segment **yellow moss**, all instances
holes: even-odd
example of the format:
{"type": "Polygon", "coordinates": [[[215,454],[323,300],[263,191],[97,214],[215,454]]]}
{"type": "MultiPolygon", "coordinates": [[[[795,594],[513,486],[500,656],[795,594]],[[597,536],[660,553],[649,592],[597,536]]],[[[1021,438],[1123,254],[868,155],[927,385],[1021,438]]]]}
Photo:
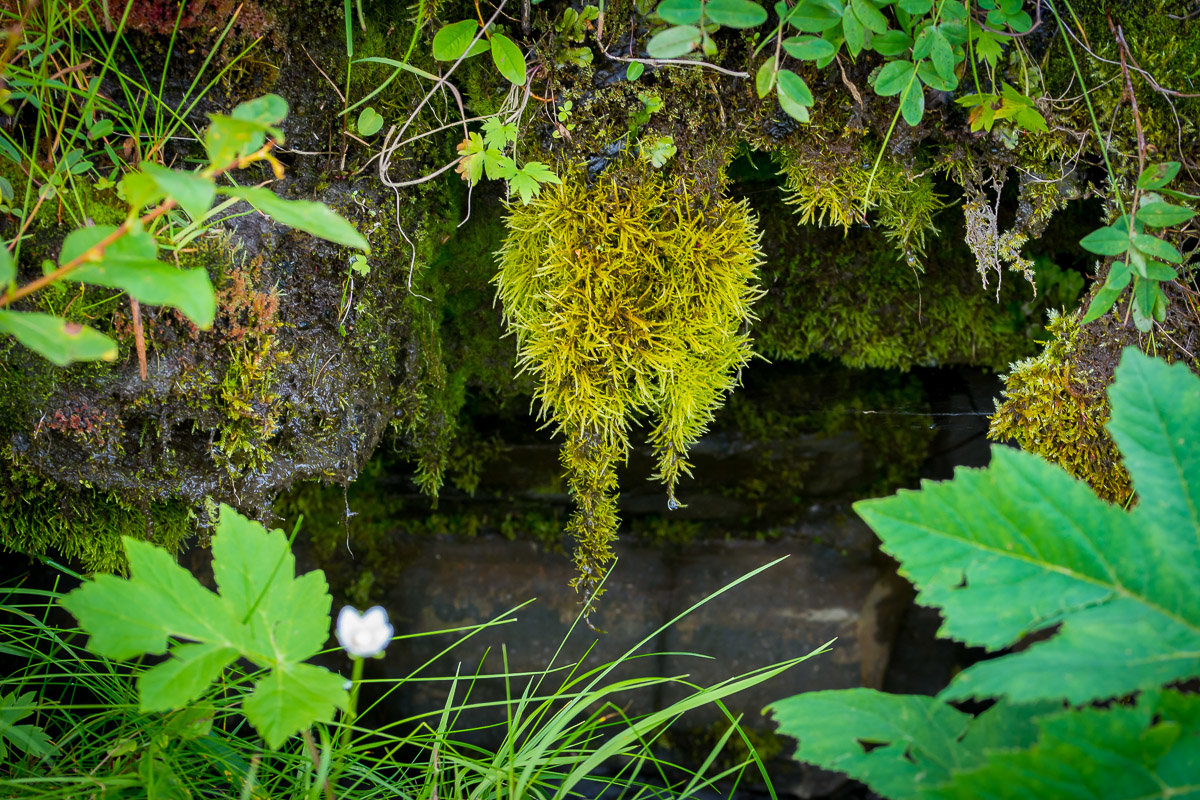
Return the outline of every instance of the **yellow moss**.
{"type": "Polygon", "coordinates": [[[630,452],[629,430],[636,418],[647,415],[655,421],[648,438],[657,458],[657,477],[666,487],[668,507],[675,508],[678,478],[691,473],[686,452],[704,431],[752,353],[746,329],[752,301],[761,294],[754,281],[759,260],[757,224],[744,205],[695,191],[688,185],[630,166],[589,186],[578,176],[568,176],[561,186],[548,188],[532,204],[512,207],[496,283],[507,323],[518,338],[518,364],[534,376],[541,416],[566,438],[561,458],[577,508],[567,528],[577,539],[575,586],[590,600],[609,560],[618,524],[616,467],[630,452]]]}
{"type": "Polygon", "coordinates": [[[991,419],[988,438],[1015,441],[1023,448],[1061,466],[1074,476],[1088,482],[1101,497],[1115,503],[1125,503],[1133,491],[1115,444],[1105,429],[1110,413],[1102,382],[1098,382],[1072,357],[1076,350],[1079,325],[1075,316],[1052,313],[1047,329],[1053,337],[1040,355],[1017,363],[1005,378],[1004,398],[991,419]]]}
{"type": "Polygon", "coordinates": [[[815,161],[796,152],[782,152],[778,157],[786,183],[787,203],[796,206],[802,224],[834,225],[848,230],[852,225],[868,223],[864,209],[870,209],[884,229],[885,235],[911,263],[916,264],[924,254],[926,233],[937,233],[931,216],[945,205],[935,191],[931,177],[926,174],[914,174],[899,164],[885,157],[873,171],[872,157],[864,151],[841,156],[830,153],[815,161]]]}

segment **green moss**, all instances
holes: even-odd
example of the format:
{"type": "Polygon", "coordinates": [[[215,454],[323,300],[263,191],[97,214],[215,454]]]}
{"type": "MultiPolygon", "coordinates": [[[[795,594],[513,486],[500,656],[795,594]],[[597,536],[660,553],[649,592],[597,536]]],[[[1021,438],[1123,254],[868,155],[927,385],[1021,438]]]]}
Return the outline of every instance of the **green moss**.
{"type": "Polygon", "coordinates": [[[1025,334],[1030,318],[1036,318],[1040,310],[1029,286],[1013,280],[1005,284],[999,299],[981,288],[972,257],[952,230],[939,240],[939,247],[926,258],[923,272],[898,260],[888,236],[876,229],[853,228],[845,237],[812,227],[796,228],[792,220],[764,207],[760,215],[764,222],[764,247],[767,259],[764,274],[770,276],[766,296],[758,305],[758,348],[770,359],[802,360],[819,355],[855,368],[909,369],[915,366],[984,365],[999,369],[1031,351],[1032,344],[1025,334]]]}
{"type": "Polygon", "coordinates": [[[693,194],[693,187],[632,168],[621,176],[607,175],[593,187],[573,175],[526,206],[512,207],[497,282],[506,320],[516,334],[521,368],[533,375],[541,416],[565,437],[561,458],[577,508],[568,528],[577,541],[577,585],[589,600],[612,555],[610,543],[616,536],[616,468],[629,454],[629,427],[638,416],[651,415],[655,422],[649,437],[671,508],[675,506],[675,486],[680,476],[690,474],[686,451],[705,429],[752,352],[744,327],[756,295],[757,228],[745,206],[705,194],[693,194]]]}
{"type": "Polygon", "coordinates": [[[1023,448],[1060,465],[1073,475],[1088,482],[1102,498],[1119,503],[1127,502],[1132,492],[1129,476],[1122,465],[1119,451],[1104,427],[1110,415],[1102,381],[1073,360],[1078,347],[1079,326],[1076,317],[1054,314],[1047,329],[1051,337],[1041,355],[1015,363],[1005,379],[1004,398],[990,421],[989,438],[1014,440],[1023,448]]]}
{"type": "Polygon", "coordinates": [[[0,548],[34,557],[46,556],[61,559],[88,572],[122,572],[127,568],[121,536],[146,539],[175,554],[194,529],[192,514],[185,504],[174,502],[151,502],[140,508],[116,494],[83,487],[61,486],[37,476],[21,466],[10,449],[5,455],[6,475],[0,483],[0,548]]]}
{"type": "MultiPolygon", "coordinates": [[[[1098,118],[1115,168],[1137,173],[1138,133],[1121,64],[1121,49],[1109,23],[1119,25],[1129,49],[1130,78],[1137,102],[1142,132],[1150,159],[1194,161],[1200,150],[1200,98],[1196,97],[1196,78],[1200,71],[1200,17],[1186,12],[1177,0],[1087,0],[1070,4],[1076,38],[1070,42],[1082,70],[1082,83],[1098,118]],[[1078,40],[1084,41],[1090,53],[1084,52],[1078,40]],[[1155,85],[1178,95],[1157,90],[1155,85]]],[[[1063,42],[1057,41],[1044,64],[1048,96],[1078,95],[1081,86],[1063,42]]],[[[1091,132],[1092,124],[1086,104],[1055,105],[1055,113],[1072,129],[1091,132]]]]}
{"type": "Polygon", "coordinates": [[[927,171],[917,175],[889,157],[879,160],[877,168],[873,164],[873,156],[864,149],[857,151],[824,153],[818,160],[809,154],[787,148],[774,154],[785,177],[786,203],[795,206],[801,225],[814,224],[839,226],[846,232],[853,226],[864,224],[868,218],[868,210],[884,229],[884,234],[897,248],[908,264],[918,266],[924,255],[926,233],[937,233],[932,216],[944,206],[927,171]]]}

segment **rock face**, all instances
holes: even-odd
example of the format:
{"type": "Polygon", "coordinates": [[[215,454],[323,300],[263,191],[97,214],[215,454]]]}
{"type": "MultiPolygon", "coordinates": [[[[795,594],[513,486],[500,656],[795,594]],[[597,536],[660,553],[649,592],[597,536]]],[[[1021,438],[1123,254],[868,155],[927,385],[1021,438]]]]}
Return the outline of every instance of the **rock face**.
{"type": "MultiPolygon", "coordinates": [[[[673,554],[662,549],[620,545],[602,611],[591,621],[605,632],[599,636],[577,620],[579,598],[563,590],[572,572],[569,560],[527,544],[484,539],[476,542],[408,542],[397,555],[406,561],[399,580],[382,598],[400,635],[466,628],[502,616],[528,599],[536,601],[510,614],[516,621],[482,631],[440,656],[462,633],[408,638],[373,668],[390,678],[402,678],[432,659],[423,676],[497,672],[506,668],[514,673],[537,672],[585,658],[584,670],[615,660],[646,639],[633,658],[611,674],[612,681],[636,677],[687,675],[690,682],[707,686],[758,667],[804,655],[832,641],[832,648],[758,687],[735,696],[729,705],[749,714],[748,724],[762,726],[758,711],[771,700],[802,691],[862,685],[863,674],[882,674],[887,649],[860,647],[860,640],[885,641],[893,636],[890,619],[863,605],[881,601],[872,589],[885,570],[860,551],[842,552],[829,545],[740,542],[710,543],[673,554]],[[661,632],[656,631],[719,588],[780,557],[783,561],[709,602],[661,632]],[[679,654],[713,655],[711,660],[679,654]]],[[[443,682],[412,683],[390,700],[389,716],[417,714],[442,706],[449,686],[443,682]]],[[[640,692],[623,693],[613,699],[629,714],[648,713],[686,695],[684,687],[668,684],[640,692]]],[[[495,702],[505,698],[502,681],[478,681],[470,692],[473,702],[495,702]]],[[[689,725],[702,727],[721,720],[718,710],[707,707],[689,716],[689,725]]],[[[858,521],[846,521],[847,528],[862,527],[858,521]]]]}

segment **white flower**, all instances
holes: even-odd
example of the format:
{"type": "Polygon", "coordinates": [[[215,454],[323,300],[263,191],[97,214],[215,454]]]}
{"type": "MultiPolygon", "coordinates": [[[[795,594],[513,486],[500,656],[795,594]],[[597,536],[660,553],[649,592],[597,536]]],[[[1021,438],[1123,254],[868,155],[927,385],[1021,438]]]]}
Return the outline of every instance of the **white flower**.
{"type": "Polygon", "coordinates": [[[380,606],[373,607],[361,614],[354,607],[344,606],[339,613],[336,626],[336,636],[339,643],[347,653],[353,657],[362,658],[372,657],[381,654],[393,636],[393,627],[388,621],[387,612],[380,606]]]}

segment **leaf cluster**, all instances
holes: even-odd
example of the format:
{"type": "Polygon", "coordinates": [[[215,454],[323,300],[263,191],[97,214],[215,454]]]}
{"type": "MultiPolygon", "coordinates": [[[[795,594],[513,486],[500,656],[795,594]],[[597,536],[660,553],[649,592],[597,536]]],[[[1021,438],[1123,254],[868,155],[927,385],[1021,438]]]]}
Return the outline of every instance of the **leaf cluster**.
{"type": "Polygon", "coordinates": [[[569,527],[580,543],[576,558],[581,573],[575,585],[595,586],[611,556],[609,544],[616,534],[615,469],[631,449],[630,430],[638,416],[651,415],[655,421],[648,438],[657,458],[657,478],[666,485],[669,507],[677,507],[676,484],[689,470],[686,451],[701,434],[752,353],[744,325],[751,319],[750,303],[760,295],[754,281],[758,260],[756,223],[743,204],[691,194],[686,184],[677,185],[652,172],[589,187],[577,178],[549,189],[526,206],[512,207],[496,280],[506,322],[517,337],[520,367],[534,375],[540,414],[567,438],[561,455],[578,508],[569,527]]]}
{"type": "MultiPolygon", "coordinates": [[[[217,304],[210,278],[203,268],[179,269],[158,259],[161,242],[151,226],[178,205],[198,224],[206,220],[218,193],[245,202],[277,221],[343,245],[368,250],[367,242],[352,225],[319,202],[283,200],[267,188],[218,185],[217,176],[265,159],[274,167],[278,178],[283,170],[270,153],[270,142],[282,142],[283,134],[277,126],[287,114],[287,103],[278,95],[266,95],[238,105],[229,116],[213,114],[204,140],[210,164],[196,172],[177,170],[148,162],[123,178],[118,187],[129,208],[126,219],[119,225],[96,225],[75,230],[66,236],[58,257],[57,270],[22,287],[16,287],[17,267],[8,247],[0,247],[0,284],[6,287],[0,306],[7,305],[59,279],[122,290],[138,302],[176,307],[201,329],[212,327],[217,304]]],[[[50,314],[0,309],[0,329],[60,366],[81,360],[115,360],[117,353],[116,343],[103,333],[50,314]]]]}
{"type": "Polygon", "coordinates": [[[503,77],[515,86],[523,86],[527,78],[527,62],[524,54],[518,45],[505,34],[485,28],[475,19],[467,19],[445,25],[435,33],[432,46],[434,59],[455,62],[487,52],[491,53],[494,64],[503,77]]]}
{"type": "Polygon", "coordinates": [[[540,162],[530,161],[519,167],[513,158],[505,154],[505,150],[516,141],[517,127],[515,123],[506,123],[494,115],[483,122],[483,136],[473,131],[456,147],[460,154],[456,170],[470,186],[475,186],[485,174],[489,179],[507,181],[509,189],[520,197],[524,205],[540,193],[543,184],[557,184],[561,182],[557,175],[546,165],[540,162]]]}
{"type": "Polygon", "coordinates": [[[214,576],[219,593],[207,589],[163,549],[131,537],[124,537],[131,577],[101,575],[65,596],[61,602],[90,636],[88,649],[107,658],[127,659],[146,654],[171,656],[164,661],[139,673],[137,684],[141,711],[179,710],[198,700],[235,660],[243,657],[264,670],[243,705],[244,714],[271,747],[278,748],[288,737],[318,721],[331,721],[335,709],[346,709],[347,696],[342,677],[304,662],[321,650],[328,638],[331,600],[322,571],[295,576],[295,559],[283,531],[270,532],[222,504],[212,544],[214,576]]]}
{"type": "Polygon", "coordinates": [[[921,490],[855,505],[918,589],[917,601],[943,611],[943,634],[992,650],[1011,647],[1033,633],[1052,632],[1032,645],[967,668],[937,697],[893,696],[867,690],[816,692],[777,702],[771,707],[783,731],[800,739],[796,758],[847,772],[886,796],[897,798],[1055,797],[1166,798],[1195,791],[1195,765],[1200,757],[1200,696],[1163,687],[1200,676],[1200,602],[1193,588],[1200,577],[1200,443],[1193,434],[1200,423],[1200,380],[1183,364],[1168,365],[1128,347],[1109,393],[1113,417],[1108,427],[1124,455],[1141,501],[1130,512],[1098,500],[1085,485],[1034,455],[1006,448],[994,448],[991,466],[984,470],[960,468],[949,483],[925,483],[921,490]],[[951,700],[996,698],[995,704],[977,718],[956,709],[951,700]],[[1090,705],[1113,698],[1126,698],[1107,706],[1090,705]]]}
{"type": "Polygon", "coordinates": [[[1173,244],[1147,231],[1148,228],[1169,228],[1182,225],[1197,215],[1188,207],[1167,202],[1166,197],[1182,200],[1196,200],[1200,198],[1165,188],[1181,170],[1179,161],[1147,166],[1138,178],[1133,201],[1133,215],[1123,214],[1112,224],[1094,231],[1079,241],[1084,249],[1101,256],[1123,256],[1124,260],[1113,261],[1103,285],[1095,295],[1082,321],[1086,324],[1106,314],[1128,287],[1132,289],[1133,301],[1130,306],[1135,325],[1143,332],[1149,331],[1155,321],[1162,322],[1166,319],[1167,299],[1159,284],[1180,278],[1175,266],[1183,263],[1183,255],[1173,244]]]}

